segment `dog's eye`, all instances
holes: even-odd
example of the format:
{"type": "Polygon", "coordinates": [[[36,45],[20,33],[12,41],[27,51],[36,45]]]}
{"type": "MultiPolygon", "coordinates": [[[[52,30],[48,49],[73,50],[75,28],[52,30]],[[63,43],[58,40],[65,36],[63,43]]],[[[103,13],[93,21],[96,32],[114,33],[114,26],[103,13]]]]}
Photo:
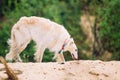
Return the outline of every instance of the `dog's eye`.
{"type": "Polygon", "coordinates": [[[70,45],[71,45],[75,42],[71,42],[70,45]]]}
{"type": "Polygon", "coordinates": [[[76,52],[79,50],[75,49],[76,52]]]}

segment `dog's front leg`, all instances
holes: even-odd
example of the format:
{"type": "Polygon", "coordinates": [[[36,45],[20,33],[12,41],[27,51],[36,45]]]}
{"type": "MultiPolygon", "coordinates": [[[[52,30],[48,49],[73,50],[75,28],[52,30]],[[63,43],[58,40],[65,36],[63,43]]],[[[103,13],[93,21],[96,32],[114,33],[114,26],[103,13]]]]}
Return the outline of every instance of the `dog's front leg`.
{"type": "Polygon", "coordinates": [[[56,59],[58,63],[59,63],[63,64],[65,61],[63,53],[58,53],[57,55],[57,59],[56,59]]]}

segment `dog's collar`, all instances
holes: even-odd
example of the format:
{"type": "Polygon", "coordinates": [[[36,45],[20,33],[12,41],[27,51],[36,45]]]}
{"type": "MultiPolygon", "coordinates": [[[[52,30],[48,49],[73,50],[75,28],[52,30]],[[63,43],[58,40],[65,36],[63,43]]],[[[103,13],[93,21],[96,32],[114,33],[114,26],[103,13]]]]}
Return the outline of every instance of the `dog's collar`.
{"type": "Polygon", "coordinates": [[[64,46],[65,48],[66,44],[63,44],[61,49],[60,49],[58,53],[60,54],[61,53],[64,51],[64,46]]]}
{"type": "Polygon", "coordinates": [[[64,50],[64,49],[67,44],[69,40],[67,38],[64,42],[64,43],[61,48],[58,52],[60,55],[64,50]]]}

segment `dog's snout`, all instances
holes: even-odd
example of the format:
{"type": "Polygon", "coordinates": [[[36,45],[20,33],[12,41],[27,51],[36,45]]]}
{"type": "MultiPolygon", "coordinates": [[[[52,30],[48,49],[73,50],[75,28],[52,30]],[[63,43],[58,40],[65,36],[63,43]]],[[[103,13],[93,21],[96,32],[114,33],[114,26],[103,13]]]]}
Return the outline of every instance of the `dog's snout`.
{"type": "Polygon", "coordinates": [[[76,60],[77,60],[79,59],[75,57],[73,53],[71,54],[73,59],[76,60]]]}

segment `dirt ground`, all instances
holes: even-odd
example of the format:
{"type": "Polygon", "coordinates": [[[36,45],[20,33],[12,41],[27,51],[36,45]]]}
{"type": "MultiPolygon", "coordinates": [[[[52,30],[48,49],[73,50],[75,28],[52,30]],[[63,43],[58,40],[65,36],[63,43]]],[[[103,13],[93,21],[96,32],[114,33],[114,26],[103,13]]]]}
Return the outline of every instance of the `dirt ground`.
{"type": "MultiPolygon", "coordinates": [[[[19,80],[120,80],[120,61],[113,61],[105,62],[98,60],[93,60],[95,61],[89,60],[80,60],[78,61],[69,61],[64,63],[66,64],[59,64],[56,62],[40,63],[8,63],[9,67],[13,69],[14,73],[17,75],[19,80]]],[[[3,64],[0,64],[0,80],[7,80],[8,76],[7,75],[3,64]]]]}

